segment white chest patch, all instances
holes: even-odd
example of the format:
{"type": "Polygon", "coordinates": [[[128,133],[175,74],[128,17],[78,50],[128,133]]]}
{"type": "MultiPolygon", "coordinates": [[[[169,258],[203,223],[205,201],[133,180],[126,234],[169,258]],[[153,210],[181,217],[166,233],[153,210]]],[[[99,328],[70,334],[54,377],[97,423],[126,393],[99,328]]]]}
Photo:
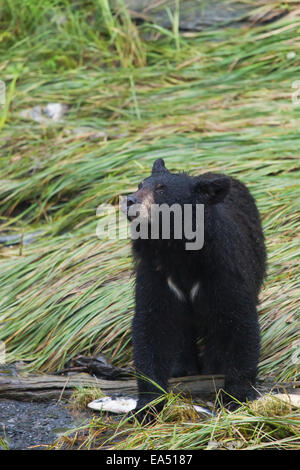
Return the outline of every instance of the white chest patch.
{"type": "Polygon", "coordinates": [[[190,297],[191,301],[193,301],[197,295],[198,292],[200,287],[200,283],[198,280],[193,286],[190,292],[190,297]]]}
{"type": "MultiPolygon", "coordinates": [[[[170,275],[167,279],[168,285],[170,289],[176,296],[179,300],[184,301],[186,300],[185,295],[181,289],[175,284],[170,275]]],[[[193,286],[190,291],[190,295],[189,296],[191,301],[195,301],[194,300],[198,293],[200,287],[200,283],[198,280],[193,286]]]]}
{"type": "Polygon", "coordinates": [[[184,301],[185,301],[185,296],[181,289],[180,290],[173,281],[170,275],[167,279],[168,284],[171,291],[176,295],[179,300],[184,301]]]}

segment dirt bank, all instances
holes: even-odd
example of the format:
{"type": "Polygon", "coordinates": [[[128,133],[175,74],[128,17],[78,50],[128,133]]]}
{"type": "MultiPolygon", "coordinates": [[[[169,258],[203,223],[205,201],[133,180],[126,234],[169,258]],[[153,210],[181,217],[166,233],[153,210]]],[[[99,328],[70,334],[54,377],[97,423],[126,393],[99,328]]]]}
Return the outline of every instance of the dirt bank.
{"type": "Polygon", "coordinates": [[[0,438],[4,443],[4,445],[0,443],[0,449],[7,448],[13,450],[20,449],[46,449],[64,432],[80,425],[88,420],[89,413],[74,416],[68,408],[65,403],[54,400],[47,403],[37,403],[23,402],[12,400],[0,400],[0,438]]]}

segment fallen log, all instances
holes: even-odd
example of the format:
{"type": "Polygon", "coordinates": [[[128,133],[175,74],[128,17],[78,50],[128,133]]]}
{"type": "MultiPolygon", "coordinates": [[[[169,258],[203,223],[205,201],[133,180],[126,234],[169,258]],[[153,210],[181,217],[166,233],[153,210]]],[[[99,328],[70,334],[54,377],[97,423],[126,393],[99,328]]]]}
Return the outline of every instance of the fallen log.
{"type": "MultiPolygon", "coordinates": [[[[0,398],[11,399],[23,401],[48,401],[52,399],[69,398],[76,388],[89,387],[98,388],[106,395],[120,394],[126,396],[133,396],[137,395],[137,387],[136,380],[132,379],[126,380],[106,380],[90,376],[91,375],[83,373],[66,376],[44,375],[12,376],[0,375],[0,398]]],[[[170,379],[170,389],[176,393],[183,393],[192,396],[207,395],[214,395],[220,388],[224,387],[224,377],[220,375],[212,376],[206,376],[191,376],[173,379],[170,379]]]]}
{"type": "MultiPolygon", "coordinates": [[[[221,27],[228,25],[237,27],[273,21],[288,13],[288,7],[275,5],[265,11],[259,10],[254,2],[246,2],[239,0],[233,0],[230,2],[223,0],[187,0],[177,2],[173,0],[160,0],[152,2],[148,0],[123,0],[131,17],[136,20],[150,22],[171,30],[174,28],[174,21],[177,16],[179,29],[183,31],[201,31],[208,28],[215,27],[221,27]]],[[[117,11],[120,9],[118,0],[113,0],[112,4],[117,11]]]]}

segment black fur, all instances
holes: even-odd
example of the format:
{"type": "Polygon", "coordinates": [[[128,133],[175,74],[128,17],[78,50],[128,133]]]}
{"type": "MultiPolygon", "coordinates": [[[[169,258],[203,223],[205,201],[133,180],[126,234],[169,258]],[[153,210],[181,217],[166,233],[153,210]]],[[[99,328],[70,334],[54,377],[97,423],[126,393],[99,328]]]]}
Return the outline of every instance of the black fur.
{"type": "MultiPolygon", "coordinates": [[[[230,401],[228,394],[243,402],[256,397],[255,387],[260,346],[260,333],[256,306],[259,292],[265,273],[266,258],[263,234],[258,211],[253,198],[244,184],[228,176],[206,173],[194,178],[184,173],[174,174],[168,171],[161,158],[154,163],[152,175],[144,180],[138,191],[131,196],[133,202],[143,202],[143,198],[150,192],[155,203],[179,204],[201,203],[205,204],[204,247],[197,251],[187,251],[183,240],[133,240],[133,250],[136,261],[136,309],[132,327],[134,362],[138,373],[149,378],[168,391],[168,377],[200,373],[207,374],[225,374],[225,393],[223,397],[225,404],[230,401]],[[185,295],[185,301],[179,300],[167,283],[169,276],[185,295]],[[192,302],[189,297],[191,288],[196,281],[200,281],[200,289],[192,302]],[[202,356],[200,361],[196,341],[202,337],[202,356]]],[[[139,392],[137,411],[159,395],[160,391],[150,382],[139,376],[138,382],[139,392]]]]}

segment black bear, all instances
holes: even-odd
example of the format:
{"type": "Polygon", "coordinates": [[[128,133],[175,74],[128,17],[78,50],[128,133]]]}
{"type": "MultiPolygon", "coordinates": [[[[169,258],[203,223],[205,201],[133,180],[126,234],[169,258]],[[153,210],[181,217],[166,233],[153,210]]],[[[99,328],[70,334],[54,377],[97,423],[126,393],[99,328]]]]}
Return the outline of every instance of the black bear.
{"type": "Polygon", "coordinates": [[[258,211],[253,198],[244,184],[231,177],[220,174],[206,173],[196,176],[168,171],[162,159],[154,161],[151,176],[143,180],[136,192],[127,198],[126,210],[128,218],[132,221],[142,213],[151,227],[150,209],[152,205],[168,207],[176,204],[184,209],[189,204],[192,208],[191,217],[195,228],[195,206],[203,207],[204,222],[203,226],[204,244],[200,249],[186,249],[186,236],[174,237],[174,217],[170,223],[170,237],[163,237],[160,229],[156,237],[136,237],[132,242],[136,266],[136,286],[135,293],[136,307],[132,328],[134,362],[138,373],[139,398],[135,412],[140,420],[151,418],[145,406],[161,394],[161,389],[167,390],[169,377],[196,374],[225,374],[225,390],[222,399],[226,406],[232,406],[232,396],[242,402],[256,398],[255,388],[260,347],[260,332],[256,306],[266,267],[266,255],[263,232],[258,211]],[[202,358],[198,355],[197,342],[202,337],[202,358]],[[128,214],[135,204],[139,209],[134,216],[128,214]]]}

